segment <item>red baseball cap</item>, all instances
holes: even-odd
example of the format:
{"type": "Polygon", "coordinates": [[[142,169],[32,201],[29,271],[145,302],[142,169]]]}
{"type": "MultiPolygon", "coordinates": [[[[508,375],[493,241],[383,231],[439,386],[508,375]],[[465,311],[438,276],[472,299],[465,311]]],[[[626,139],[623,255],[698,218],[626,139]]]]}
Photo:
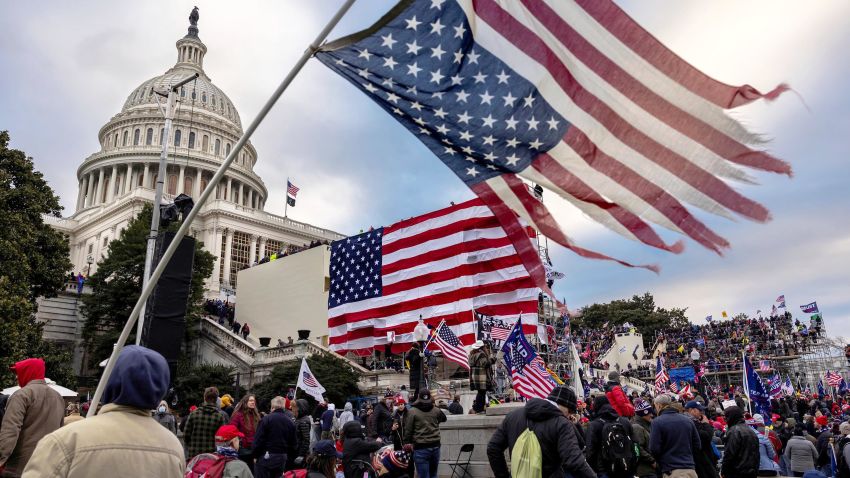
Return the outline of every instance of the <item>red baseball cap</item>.
{"type": "Polygon", "coordinates": [[[215,436],[215,442],[228,442],[237,437],[244,438],[245,435],[237,429],[234,425],[227,424],[222,426],[216,431],[215,436]]]}

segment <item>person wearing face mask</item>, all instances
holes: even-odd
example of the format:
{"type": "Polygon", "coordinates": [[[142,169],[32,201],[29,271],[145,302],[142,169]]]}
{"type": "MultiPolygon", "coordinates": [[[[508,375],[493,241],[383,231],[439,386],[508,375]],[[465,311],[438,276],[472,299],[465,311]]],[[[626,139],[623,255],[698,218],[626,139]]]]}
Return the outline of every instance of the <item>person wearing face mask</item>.
{"type": "Polygon", "coordinates": [[[154,419],[168,430],[177,435],[177,429],[175,417],[171,412],[165,400],[161,400],[156,410],[153,415],[154,419]]]}
{"type": "Polygon", "coordinates": [[[392,442],[395,450],[402,450],[406,442],[404,441],[405,431],[405,421],[408,415],[408,413],[405,400],[400,397],[397,400],[394,408],[392,428],[391,427],[392,442]]]}
{"type": "Polygon", "coordinates": [[[384,401],[378,402],[374,408],[373,417],[375,424],[375,433],[377,438],[381,438],[385,442],[390,442],[392,423],[392,412],[395,400],[394,395],[391,391],[387,391],[385,395],[384,401]]]}

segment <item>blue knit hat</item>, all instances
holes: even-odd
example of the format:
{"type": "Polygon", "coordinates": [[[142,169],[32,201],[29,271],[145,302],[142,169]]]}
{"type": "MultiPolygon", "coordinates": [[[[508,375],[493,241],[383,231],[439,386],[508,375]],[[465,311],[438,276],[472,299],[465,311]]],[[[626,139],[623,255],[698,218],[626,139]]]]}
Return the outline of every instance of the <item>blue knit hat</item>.
{"type": "Polygon", "coordinates": [[[638,400],[635,404],[635,414],[639,416],[644,416],[652,414],[652,407],[650,403],[644,400],[638,400]]]}

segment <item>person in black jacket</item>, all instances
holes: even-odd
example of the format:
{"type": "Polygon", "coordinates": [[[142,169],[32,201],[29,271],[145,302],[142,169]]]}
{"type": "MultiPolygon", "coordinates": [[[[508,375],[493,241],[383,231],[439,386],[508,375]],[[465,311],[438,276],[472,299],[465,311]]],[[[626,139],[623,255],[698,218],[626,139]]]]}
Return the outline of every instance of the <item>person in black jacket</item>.
{"type": "Polygon", "coordinates": [[[758,473],[760,461],[759,443],[756,435],[750,427],[745,423],[742,409],[736,406],[726,408],[724,412],[727,423],[727,429],[721,471],[722,478],[755,478],[758,473]]]}
{"type": "Polygon", "coordinates": [[[382,441],[391,443],[392,422],[392,412],[395,402],[394,395],[391,391],[387,391],[384,400],[377,403],[374,408],[373,418],[375,426],[374,435],[369,438],[381,438],[382,441]]]}
{"type": "Polygon", "coordinates": [[[411,348],[408,352],[406,357],[409,364],[409,385],[411,396],[415,399],[418,395],[421,379],[421,370],[423,357],[420,356],[421,350],[417,342],[413,342],[411,348]]]}
{"type": "Polygon", "coordinates": [[[342,459],[344,474],[345,477],[363,476],[362,472],[366,464],[371,463],[370,454],[382,448],[385,445],[379,441],[367,440],[364,434],[362,425],[359,422],[353,421],[345,424],[342,429],[341,433],[343,445],[343,455],[342,459]]]}
{"type": "MultiPolygon", "coordinates": [[[[303,463],[310,451],[312,420],[310,413],[309,402],[305,399],[297,399],[294,405],[296,417],[295,423],[296,429],[296,449],[295,456],[290,459],[293,465],[298,457],[302,459],[299,463],[303,463]]],[[[303,464],[299,464],[298,468],[303,468],[303,464]]]]}
{"type": "Polygon", "coordinates": [[[254,478],[279,477],[283,472],[287,463],[287,455],[295,453],[296,449],[296,430],[294,422],[284,413],[284,397],[278,396],[271,400],[271,412],[260,421],[255,435],[253,453],[257,459],[254,469],[254,478]]]}
{"type": "Polygon", "coordinates": [[[528,427],[532,429],[540,445],[543,458],[541,474],[545,477],[561,477],[566,472],[574,478],[596,478],[596,475],[588,464],[577,441],[576,427],[569,418],[576,410],[576,396],[571,388],[557,385],[546,399],[530,399],[524,407],[508,414],[493,435],[487,447],[487,456],[495,478],[510,478],[510,471],[507,465],[504,453],[506,449],[512,450],[517,439],[528,427]]]}
{"type": "Polygon", "coordinates": [[[693,400],[685,403],[685,411],[693,420],[700,438],[701,448],[698,450],[694,450],[694,456],[695,470],[699,478],[718,478],[717,460],[712,447],[712,441],[714,434],[714,427],[707,420],[704,413],[706,408],[699,402],[693,400]]]}

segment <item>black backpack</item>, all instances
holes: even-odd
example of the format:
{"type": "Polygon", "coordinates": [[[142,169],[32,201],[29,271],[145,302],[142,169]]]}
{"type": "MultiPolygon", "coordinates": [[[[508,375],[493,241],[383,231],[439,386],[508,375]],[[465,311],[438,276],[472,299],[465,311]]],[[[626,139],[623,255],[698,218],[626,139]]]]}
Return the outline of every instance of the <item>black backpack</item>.
{"type": "Polygon", "coordinates": [[[639,450],[637,444],[632,440],[631,424],[621,418],[613,422],[603,422],[600,461],[607,474],[612,477],[627,476],[633,476],[638,464],[639,450]]]}
{"type": "Polygon", "coordinates": [[[850,478],[850,467],[845,459],[844,454],[844,447],[850,442],[850,438],[844,437],[839,440],[837,448],[837,465],[836,478],[850,478]]]}

